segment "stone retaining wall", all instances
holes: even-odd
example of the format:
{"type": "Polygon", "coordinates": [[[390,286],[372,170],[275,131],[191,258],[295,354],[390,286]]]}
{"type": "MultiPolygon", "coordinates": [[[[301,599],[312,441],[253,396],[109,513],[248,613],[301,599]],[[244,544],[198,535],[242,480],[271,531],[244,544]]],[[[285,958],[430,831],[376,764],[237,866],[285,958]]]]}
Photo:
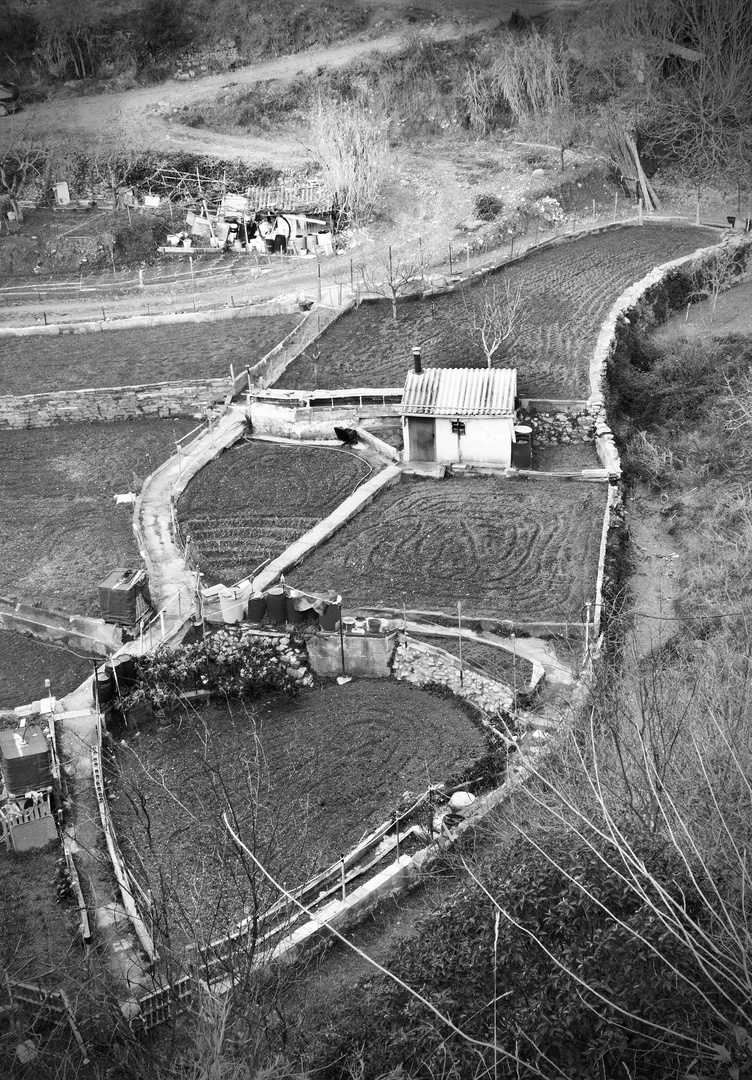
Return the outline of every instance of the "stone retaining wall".
{"type": "MultiPolygon", "coordinates": [[[[594,413],[603,409],[608,363],[627,328],[636,321],[643,324],[653,321],[656,309],[672,310],[671,297],[667,295],[670,287],[685,270],[701,273],[704,267],[712,266],[719,253],[719,245],[713,245],[659,266],[622,293],[610,310],[602,325],[590,366],[590,379],[591,393],[587,404],[594,413]]],[[[752,256],[752,237],[744,236],[727,239],[723,244],[738,250],[746,264],[752,256]]],[[[682,292],[681,307],[687,301],[682,292]]]]}
{"type": "Polygon", "coordinates": [[[395,653],[392,671],[396,679],[421,686],[431,683],[443,686],[459,697],[465,699],[485,713],[493,714],[503,711],[512,711],[514,707],[514,695],[511,688],[465,667],[461,682],[459,660],[443,650],[408,637],[400,642],[395,653]]]}
{"type": "Polygon", "coordinates": [[[97,388],[0,397],[0,429],[11,429],[46,427],[69,422],[106,422],[141,419],[147,417],[192,417],[199,411],[224,400],[229,391],[229,379],[205,379],[182,384],[166,382],[119,387],[97,388]]]}

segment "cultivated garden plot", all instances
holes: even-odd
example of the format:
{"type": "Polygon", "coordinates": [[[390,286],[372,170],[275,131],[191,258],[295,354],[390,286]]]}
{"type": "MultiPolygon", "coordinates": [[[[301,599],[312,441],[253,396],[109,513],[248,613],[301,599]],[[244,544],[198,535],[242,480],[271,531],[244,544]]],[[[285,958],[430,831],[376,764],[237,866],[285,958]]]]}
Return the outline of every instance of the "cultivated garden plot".
{"type": "Polygon", "coordinates": [[[238,444],[207,465],[190,483],[178,503],[178,514],[183,537],[190,536],[193,554],[210,583],[239,581],[266,560],[275,558],[304,533],[332,511],[372,474],[371,465],[355,455],[343,450],[252,442],[238,444]]]}
{"type": "Polygon", "coordinates": [[[252,882],[268,898],[268,889],[249,863],[245,866],[226,833],[221,812],[235,818],[239,834],[277,879],[291,886],[300,884],[357,844],[364,834],[389,817],[408,791],[417,796],[432,783],[458,776],[486,754],[486,739],[466,706],[391,680],[360,680],[341,687],[332,684],[289,698],[281,695],[182,715],[161,726],[148,725],[138,735],[126,729],[115,760],[121,775],[112,789],[116,829],[127,857],[158,897],[164,896],[173,934],[184,941],[194,932],[203,940],[223,933],[250,910],[252,882]]]}
{"type": "Polygon", "coordinates": [[[505,480],[497,478],[454,477],[441,481],[407,479],[388,489],[286,577],[289,584],[317,592],[334,589],[343,596],[346,609],[391,607],[454,613],[459,600],[467,616],[521,621],[582,621],[586,602],[594,599],[598,555],[606,497],[604,486],[575,482],[505,480]]]}
{"type": "Polygon", "coordinates": [[[0,431],[0,459],[3,463],[0,512],[4,525],[0,547],[0,595],[71,613],[99,616],[96,585],[113,567],[142,565],[132,529],[133,505],[115,505],[115,494],[138,491],[148,475],[175,452],[175,441],[195,427],[195,420],[146,420],[101,424],[76,423],[41,429],[0,431]]]}
{"type": "MultiPolygon", "coordinates": [[[[589,394],[589,366],[601,324],[618,295],[656,266],[718,241],[718,234],[706,228],[647,225],[582,237],[535,253],[501,272],[497,279],[503,288],[505,279],[524,290],[527,325],[504,359],[498,353],[493,366],[517,366],[519,395],[559,399],[586,398],[589,394]]],[[[485,355],[471,337],[467,307],[480,293],[477,285],[447,295],[399,304],[397,323],[393,320],[389,301],[365,304],[339,318],[316,343],[292,363],[275,385],[289,389],[330,389],[369,386],[401,386],[411,365],[411,347],[421,346],[424,365],[442,367],[485,366],[485,355]]]]}
{"type": "Polygon", "coordinates": [[[596,450],[594,441],[566,443],[543,446],[536,443],[534,435],[533,440],[532,463],[533,470],[542,472],[575,473],[585,469],[594,469],[601,468],[602,464],[596,450]]]}
{"type": "MultiPolygon", "coordinates": [[[[78,932],[77,912],[69,896],[61,903],[56,899],[56,888],[61,880],[58,876],[58,864],[63,855],[59,841],[55,840],[43,848],[24,853],[6,853],[4,844],[0,853],[0,961],[4,973],[11,978],[54,990],[65,989],[73,997],[86,982],[88,967],[78,932]]],[[[9,1072],[2,1072],[7,1078],[16,1074],[12,1063],[9,1072]]]]}
{"type": "Polygon", "coordinates": [[[61,698],[78,687],[93,671],[92,659],[80,651],[54,643],[36,640],[25,635],[6,630],[0,630],[0,709],[9,709],[46,697],[50,691],[54,697],[61,698]],[[45,678],[50,680],[49,692],[45,685],[45,678]]]}
{"type": "Polygon", "coordinates": [[[239,373],[244,366],[256,363],[300,323],[302,315],[274,315],[195,323],[183,323],[144,328],[109,330],[99,333],[0,339],[0,384],[3,394],[17,395],[64,390],[210,378],[229,377],[230,365],[239,373]]]}

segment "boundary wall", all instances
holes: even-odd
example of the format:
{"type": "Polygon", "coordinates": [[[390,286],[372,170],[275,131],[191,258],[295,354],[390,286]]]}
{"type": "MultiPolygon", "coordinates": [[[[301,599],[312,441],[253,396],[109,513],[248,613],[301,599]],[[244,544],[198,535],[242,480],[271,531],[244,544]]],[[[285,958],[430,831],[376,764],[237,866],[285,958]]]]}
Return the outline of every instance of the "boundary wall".
{"type": "MultiPolygon", "coordinates": [[[[609,476],[615,479],[621,476],[620,456],[607,417],[607,383],[608,365],[633,326],[646,327],[655,322],[657,309],[667,312],[683,307],[691,287],[690,277],[701,279],[705,269],[711,271],[723,251],[739,252],[740,262],[737,278],[743,280],[752,251],[752,236],[729,236],[720,244],[698,249],[691,254],[658,266],[623,292],[613,305],[601,327],[590,366],[591,394],[587,406],[596,417],[596,446],[598,454],[609,476]]],[[[594,613],[594,637],[600,634],[604,610],[603,588],[606,575],[605,566],[613,530],[621,524],[621,496],[618,490],[610,485],[599,554],[594,613]]]]}
{"type": "Polygon", "coordinates": [[[28,395],[0,397],[0,429],[41,428],[68,422],[110,422],[141,419],[148,417],[172,418],[177,417],[193,417],[196,411],[224,401],[231,389],[228,378],[220,378],[179,383],[165,382],[127,386],[58,391],[28,395]]]}
{"type": "Polygon", "coordinates": [[[100,656],[108,657],[123,645],[123,635],[120,627],[100,619],[49,611],[27,604],[0,598],[0,628],[30,635],[39,640],[55,642],[75,648],[82,649],[100,656]]]}

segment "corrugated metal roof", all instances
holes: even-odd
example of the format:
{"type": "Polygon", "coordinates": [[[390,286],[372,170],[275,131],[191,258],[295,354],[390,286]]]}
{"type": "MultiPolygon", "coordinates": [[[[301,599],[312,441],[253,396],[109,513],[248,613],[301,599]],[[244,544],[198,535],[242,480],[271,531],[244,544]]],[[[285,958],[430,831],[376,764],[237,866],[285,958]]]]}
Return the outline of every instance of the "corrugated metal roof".
{"type": "Polygon", "coordinates": [[[449,369],[428,368],[420,374],[409,372],[405,384],[401,410],[404,415],[469,416],[477,415],[500,416],[513,415],[517,381],[516,369],[461,368],[449,369]]]}

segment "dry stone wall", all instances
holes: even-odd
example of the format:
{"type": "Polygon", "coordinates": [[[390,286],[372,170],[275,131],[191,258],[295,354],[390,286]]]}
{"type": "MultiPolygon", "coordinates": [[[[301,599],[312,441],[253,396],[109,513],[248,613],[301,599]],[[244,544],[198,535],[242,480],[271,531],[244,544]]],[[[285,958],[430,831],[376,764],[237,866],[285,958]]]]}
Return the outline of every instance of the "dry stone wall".
{"type": "Polygon", "coordinates": [[[513,711],[514,696],[511,688],[465,668],[461,680],[459,661],[446,652],[408,637],[397,646],[393,663],[393,674],[395,678],[420,686],[428,684],[440,684],[456,695],[468,701],[487,714],[513,711]]]}
{"type": "Polygon", "coordinates": [[[223,401],[228,392],[228,381],[224,379],[209,379],[186,383],[182,385],[168,382],[130,386],[52,392],[0,398],[0,429],[12,429],[46,427],[69,422],[109,422],[141,419],[149,417],[191,417],[206,407],[223,401]]]}

